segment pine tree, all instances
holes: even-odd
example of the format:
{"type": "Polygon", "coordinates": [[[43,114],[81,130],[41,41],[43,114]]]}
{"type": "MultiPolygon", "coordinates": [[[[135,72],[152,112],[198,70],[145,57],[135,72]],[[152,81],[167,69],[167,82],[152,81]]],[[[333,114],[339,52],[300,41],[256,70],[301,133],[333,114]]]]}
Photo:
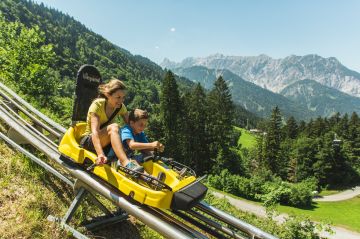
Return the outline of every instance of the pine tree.
{"type": "MultiPolygon", "coordinates": [[[[210,155],[212,159],[218,159],[217,154],[221,151],[219,150],[225,151],[229,148],[229,144],[231,135],[233,128],[234,106],[231,98],[231,94],[229,89],[224,79],[220,76],[214,83],[214,88],[210,92],[208,96],[207,103],[208,111],[209,115],[208,122],[206,129],[210,136],[210,143],[209,145],[210,155]]],[[[223,164],[227,159],[224,156],[221,160],[217,160],[217,164],[223,164]]]]}
{"type": "Polygon", "coordinates": [[[265,159],[270,170],[274,173],[279,173],[280,169],[279,168],[280,153],[281,135],[281,126],[282,122],[281,113],[278,107],[276,106],[272,111],[272,112],[269,124],[267,128],[267,132],[265,141],[266,147],[265,155],[265,159]]]}
{"type": "Polygon", "coordinates": [[[343,137],[348,138],[349,128],[349,118],[347,112],[341,119],[338,126],[338,130],[337,132],[339,136],[343,137]]]}
{"type": "Polygon", "coordinates": [[[323,135],[326,131],[326,126],[324,120],[320,117],[318,117],[313,123],[311,129],[311,134],[315,137],[319,137],[323,135]]]}
{"type": "Polygon", "coordinates": [[[183,111],[183,106],[181,102],[177,84],[174,75],[170,70],[165,75],[162,86],[161,103],[161,108],[160,113],[163,124],[164,135],[165,141],[165,154],[169,156],[173,157],[180,161],[182,160],[182,137],[180,124],[181,122],[183,111]]]}
{"type": "Polygon", "coordinates": [[[206,125],[207,118],[206,99],[206,95],[203,88],[198,83],[195,88],[189,93],[185,97],[186,106],[187,106],[186,118],[184,121],[185,138],[184,142],[186,146],[184,152],[185,164],[193,167],[198,174],[201,174],[212,168],[212,161],[210,161],[209,154],[208,144],[209,138],[207,133],[205,129],[206,125]]]}
{"type": "Polygon", "coordinates": [[[345,150],[347,151],[349,156],[349,160],[351,164],[358,168],[360,168],[360,120],[358,116],[355,112],[353,112],[350,118],[347,139],[348,137],[348,144],[343,145],[348,148],[345,150]]]}
{"type": "Polygon", "coordinates": [[[298,126],[294,117],[292,116],[287,120],[286,125],[284,128],[285,130],[285,135],[287,138],[294,139],[297,137],[298,130],[298,126]]]}

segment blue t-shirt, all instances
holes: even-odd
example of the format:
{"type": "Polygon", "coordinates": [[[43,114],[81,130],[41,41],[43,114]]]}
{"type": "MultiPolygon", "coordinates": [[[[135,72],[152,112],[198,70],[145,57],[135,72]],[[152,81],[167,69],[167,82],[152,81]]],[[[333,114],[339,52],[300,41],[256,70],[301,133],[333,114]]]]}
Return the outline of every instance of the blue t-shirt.
{"type": "MultiPolygon", "coordinates": [[[[135,153],[134,150],[130,149],[127,143],[127,140],[133,140],[136,142],[144,143],[148,143],[148,140],[145,133],[144,132],[140,132],[139,134],[134,135],[132,128],[131,129],[130,125],[127,124],[119,130],[119,135],[122,141],[123,147],[126,154],[128,158],[133,158],[135,153]]],[[[108,154],[108,158],[110,158],[115,157],[115,153],[112,148],[108,154]]]]}

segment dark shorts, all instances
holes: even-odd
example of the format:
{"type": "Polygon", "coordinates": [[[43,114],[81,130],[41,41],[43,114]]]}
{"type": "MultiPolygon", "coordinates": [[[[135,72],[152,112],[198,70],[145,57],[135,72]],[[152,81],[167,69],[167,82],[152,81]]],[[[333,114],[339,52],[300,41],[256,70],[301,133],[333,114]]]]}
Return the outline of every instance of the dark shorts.
{"type": "Polygon", "coordinates": [[[83,137],[82,137],[80,141],[80,147],[90,151],[96,153],[95,149],[93,144],[91,135],[87,135],[83,137]]]}
{"type": "MultiPolygon", "coordinates": [[[[96,151],[93,144],[91,135],[87,135],[82,138],[81,137],[80,143],[80,147],[85,149],[86,150],[90,151],[96,154],[96,151]]],[[[111,148],[111,144],[109,144],[103,148],[104,154],[107,155],[111,148]]]]}

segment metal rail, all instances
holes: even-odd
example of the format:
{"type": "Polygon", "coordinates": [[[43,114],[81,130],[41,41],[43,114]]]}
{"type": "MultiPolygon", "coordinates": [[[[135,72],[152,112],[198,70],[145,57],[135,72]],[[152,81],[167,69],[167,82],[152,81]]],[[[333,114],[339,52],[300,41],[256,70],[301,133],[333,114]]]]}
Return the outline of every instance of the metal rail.
{"type": "Polygon", "coordinates": [[[250,224],[236,218],[216,208],[211,206],[204,202],[201,202],[195,206],[201,211],[206,213],[232,226],[252,236],[252,238],[271,239],[276,239],[278,238],[274,236],[269,234],[250,224]]]}
{"type": "Polygon", "coordinates": [[[33,122],[40,126],[56,137],[60,139],[62,135],[62,134],[57,132],[57,131],[46,125],[46,124],[39,120],[23,107],[18,104],[17,102],[7,95],[1,90],[0,89],[0,94],[3,98],[7,100],[21,111],[26,115],[33,120],[33,122]]]}
{"type": "Polygon", "coordinates": [[[35,156],[24,149],[9,138],[7,136],[0,132],[0,138],[1,138],[6,142],[12,146],[14,148],[28,157],[33,161],[42,167],[47,171],[51,173],[72,187],[74,186],[74,183],[69,179],[52,167],[44,162],[40,159],[35,156]]]}
{"type": "Polygon", "coordinates": [[[193,210],[189,210],[188,213],[192,216],[203,222],[208,225],[214,228],[218,231],[221,231],[227,235],[233,238],[238,239],[245,239],[245,237],[236,233],[236,232],[224,226],[219,223],[212,220],[211,220],[202,214],[193,210]]]}
{"type": "MultiPolygon", "coordinates": [[[[0,105],[0,119],[7,123],[19,133],[27,139],[28,141],[51,159],[55,161],[68,171],[73,177],[83,182],[84,186],[88,190],[102,195],[161,234],[166,237],[171,238],[207,238],[206,236],[184,224],[169,214],[157,209],[150,208],[146,206],[137,206],[127,201],[122,193],[103,183],[103,181],[98,179],[79,168],[73,165],[68,164],[60,159],[60,155],[54,144],[45,143],[40,132],[33,132],[16,118],[17,116],[12,115],[0,105]]],[[[200,211],[215,218],[221,222],[237,229],[248,235],[252,238],[274,239],[277,238],[251,225],[209,205],[204,202],[200,202],[196,207],[200,211]]],[[[177,213],[188,220],[196,227],[209,229],[215,237],[224,237],[218,231],[224,233],[224,236],[240,239],[246,238],[230,229],[198,212],[192,210],[186,213],[190,213],[191,217],[183,213],[177,213]]],[[[65,133],[65,129],[41,113],[35,113],[36,109],[31,106],[28,108],[44,121],[61,134],[65,133]]],[[[0,82],[0,87],[4,88],[22,105],[29,104],[23,100],[0,82]]],[[[15,102],[15,106],[25,113],[21,108],[21,106],[15,102]]],[[[46,129],[43,125],[39,125],[42,127],[46,129]]],[[[15,101],[11,100],[12,104],[15,101]]]]}
{"type": "Polygon", "coordinates": [[[105,197],[121,208],[141,221],[167,238],[196,238],[198,237],[190,233],[191,229],[185,230],[183,229],[189,226],[183,225],[179,226],[173,223],[170,223],[166,220],[162,220],[162,215],[159,215],[154,211],[145,206],[138,206],[133,204],[126,200],[120,192],[109,187],[100,180],[73,165],[70,165],[60,159],[60,155],[57,150],[49,146],[40,140],[36,135],[32,135],[28,128],[6,113],[3,107],[0,106],[0,118],[7,124],[18,132],[34,146],[51,159],[57,162],[75,178],[83,182],[86,188],[105,197]]]}
{"type": "MultiPolygon", "coordinates": [[[[48,146],[55,147],[56,149],[57,145],[56,144],[40,132],[27,122],[23,119],[12,109],[1,101],[0,100],[0,106],[1,104],[4,109],[3,113],[9,116],[12,115],[12,117],[16,118],[29,129],[32,130],[28,132],[30,132],[34,135],[36,135],[40,138],[42,138],[43,142],[47,144],[48,146]]],[[[21,134],[20,131],[19,133],[21,134]]]]}
{"type": "Polygon", "coordinates": [[[53,127],[63,134],[66,132],[66,129],[62,126],[51,119],[39,111],[24,100],[9,88],[6,86],[1,82],[0,83],[0,88],[1,88],[14,98],[15,100],[24,106],[36,115],[42,119],[47,122],[53,127]]]}

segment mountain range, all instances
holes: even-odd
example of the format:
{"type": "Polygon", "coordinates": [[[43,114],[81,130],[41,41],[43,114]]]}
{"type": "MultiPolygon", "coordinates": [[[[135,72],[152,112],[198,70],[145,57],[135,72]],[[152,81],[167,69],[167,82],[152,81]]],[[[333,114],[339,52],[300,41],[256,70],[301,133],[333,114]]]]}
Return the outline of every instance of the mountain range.
{"type": "Polygon", "coordinates": [[[195,82],[199,82],[205,89],[211,89],[215,80],[221,75],[226,81],[230,89],[232,96],[234,102],[240,105],[250,112],[252,112],[261,117],[267,117],[271,114],[271,110],[277,105],[286,117],[293,116],[299,119],[308,119],[315,116],[312,112],[307,110],[306,106],[302,106],[292,101],[281,95],[272,92],[245,80],[228,70],[224,69],[220,70],[211,69],[201,66],[192,66],[194,67],[182,68],[173,68],[173,72],[189,79],[195,82]]]}
{"type": "Polygon", "coordinates": [[[267,116],[272,107],[278,105],[285,115],[292,115],[296,117],[300,115],[300,119],[307,119],[311,117],[321,116],[326,117],[331,116],[334,112],[346,113],[350,113],[354,111],[360,114],[360,74],[345,67],[335,57],[325,58],[316,55],[296,56],[290,56],[283,59],[273,59],[265,55],[249,57],[235,56],[225,56],[220,54],[216,54],[208,57],[200,58],[195,58],[189,57],[178,63],[165,59],[161,64],[162,68],[167,68],[182,76],[186,77],[195,82],[200,82],[203,86],[207,88],[211,87],[211,78],[217,77],[221,74],[225,74],[224,79],[228,81],[233,93],[234,101],[260,116],[267,116]],[[244,80],[248,83],[253,83],[252,88],[253,92],[239,88],[243,87],[247,88],[251,85],[245,85],[244,80]],[[255,90],[254,84],[263,89],[261,90],[255,90]],[[255,107],[255,102],[259,106],[255,107]],[[247,94],[241,96],[238,94],[247,94]]]}
{"type": "Polygon", "coordinates": [[[353,96],[360,97],[360,73],[351,70],[342,65],[335,57],[325,58],[314,54],[302,56],[291,55],[282,59],[274,59],[266,55],[252,56],[225,56],[221,54],[216,54],[202,58],[196,58],[190,57],[185,59],[179,63],[172,62],[166,58],[161,64],[161,66],[170,69],[181,67],[186,68],[192,66],[203,66],[212,69],[227,69],[245,79],[273,92],[278,93],[287,86],[297,81],[307,79],[315,80],[323,85],[331,87],[353,96]]]}
{"type": "Polygon", "coordinates": [[[335,112],[339,112],[343,114],[353,112],[360,112],[360,98],[351,96],[330,87],[325,86],[313,80],[307,80],[298,81],[284,88],[280,93],[284,96],[290,99],[313,112],[317,115],[322,115],[329,116],[335,112]]]}

